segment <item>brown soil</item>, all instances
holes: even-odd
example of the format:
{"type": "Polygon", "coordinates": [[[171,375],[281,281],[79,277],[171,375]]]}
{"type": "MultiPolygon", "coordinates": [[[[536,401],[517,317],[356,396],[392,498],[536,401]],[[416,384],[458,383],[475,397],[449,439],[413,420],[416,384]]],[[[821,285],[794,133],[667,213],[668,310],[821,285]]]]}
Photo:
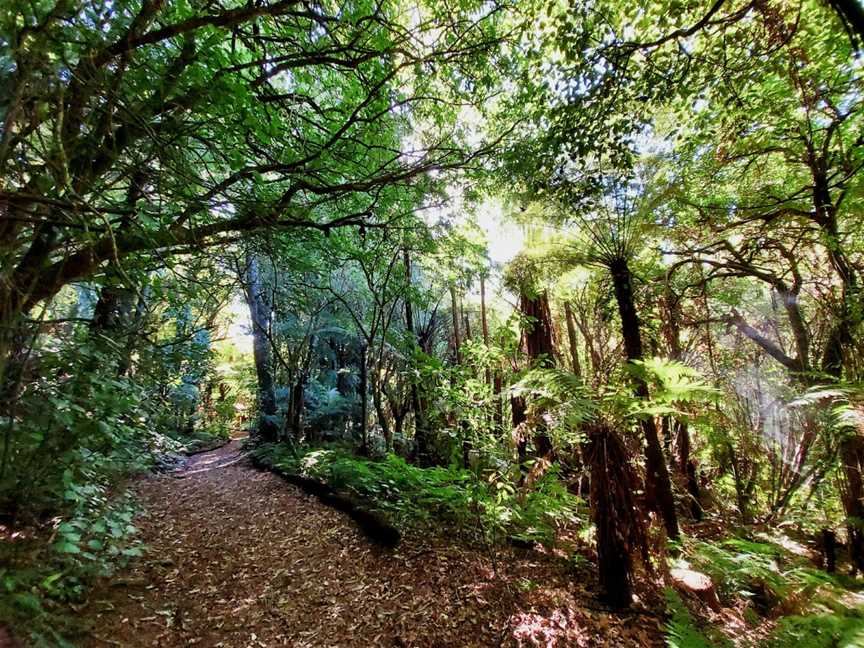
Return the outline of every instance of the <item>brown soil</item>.
{"type": "Polygon", "coordinates": [[[182,473],[147,477],[135,486],[145,511],[137,523],[149,550],[130,569],[99,585],[82,614],[89,632],[78,644],[85,647],[125,646],[290,647],[334,647],[643,646],[662,646],[659,617],[649,613],[609,614],[595,601],[590,573],[574,574],[559,557],[523,550],[499,551],[494,564],[489,552],[471,548],[457,540],[407,535],[396,551],[373,547],[346,515],[329,508],[273,474],[255,470],[239,452],[239,441],[194,457],[182,473]]]}

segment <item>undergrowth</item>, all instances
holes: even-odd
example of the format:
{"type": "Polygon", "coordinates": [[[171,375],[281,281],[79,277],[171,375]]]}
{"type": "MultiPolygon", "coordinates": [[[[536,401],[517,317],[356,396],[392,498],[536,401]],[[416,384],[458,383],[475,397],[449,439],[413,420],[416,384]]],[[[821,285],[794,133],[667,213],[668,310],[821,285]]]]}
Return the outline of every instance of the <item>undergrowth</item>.
{"type": "Polygon", "coordinates": [[[719,541],[709,542],[693,540],[687,542],[685,553],[696,569],[710,575],[720,596],[728,601],[739,597],[748,600],[760,614],[776,613],[793,614],[804,610],[811,604],[833,598],[855,584],[853,580],[840,574],[831,574],[813,567],[807,558],[794,554],[777,544],[732,537],[719,541]]]}
{"type": "Polygon", "coordinates": [[[837,604],[834,610],[800,616],[792,616],[784,618],[779,621],[776,629],[766,641],[762,644],[761,648],[859,648],[864,645],[864,607],[851,608],[837,604]]]}
{"type": "Polygon", "coordinates": [[[93,579],[110,575],[125,565],[129,559],[140,556],[143,548],[132,521],[136,506],[130,494],[112,495],[105,486],[91,485],[70,485],[68,496],[78,499],[68,515],[53,517],[45,526],[20,533],[0,545],[0,620],[17,630],[17,634],[35,648],[43,646],[71,646],[64,638],[76,632],[75,620],[69,616],[69,609],[83,602],[93,579]]]}
{"type": "Polygon", "coordinates": [[[432,526],[432,522],[448,521],[464,533],[482,533],[486,540],[498,542],[508,538],[553,544],[558,527],[578,521],[579,498],[569,493],[559,479],[556,470],[551,470],[527,493],[515,489],[507,475],[490,470],[480,474],[454,466],[423,468],[410,464],[400,457],[390,454],[379,461],[358,457],[339,447],[290,449],[286,446],[272,444],[259,447],[253,451],[259,460],[277,470],[319,479],[338,489],[352,493],[388,515],[399,526],[432,526]]]}
{"type": "Polygon", "coordinates": [[[669,618],[665,628],[668,648],[732,648],[732,643],[716,630],[709,628],[700,628],[693,616],[676,591],[666,588],[665,593],[666,602],[669,618]]]}
{"type": "Polygon", "coordinates": [[[142,552],[132,520],[135,503],[123,485],[128,476],[150,469],[159,453],[180,451],[184,443],[167,435],[160,403],[143,383],[97,367],[112,366],[93,344],[83,344],[78,348],[40,354],[40,362],[45,374],[37,381],[29,382],[20,394],[11,416],[4,420],[0,472],[0,625],[7,624],[30,646],[64,646],[64,637],[75,629],[68,610],[84,600],[93,579],[109,575],[142,552]]]}
{"type": "MultiPolygon", "coordinates": [[[[746,620],[750,626],[756,626],[776,620],[774,629],[764,638],[735,637],[737,645],[762,648],[848,648],[864,646],[864,606],[840,603],[853,590],[861,590],[861,582],[842,574],[831,574],[813,567],[807,557],[795,554],[778,544],[737,537],[709,541],[684,539],[679,566],[693,568],[708,575],[714,584],[723,604],[734,607],[743,600],[746,620]]],[[[670,618],[666,626],[667,644],[672,648],[696,648],[733,645],[716,627],[697,621],[676,592],[667,589],[667,611],[670,618]]]]}

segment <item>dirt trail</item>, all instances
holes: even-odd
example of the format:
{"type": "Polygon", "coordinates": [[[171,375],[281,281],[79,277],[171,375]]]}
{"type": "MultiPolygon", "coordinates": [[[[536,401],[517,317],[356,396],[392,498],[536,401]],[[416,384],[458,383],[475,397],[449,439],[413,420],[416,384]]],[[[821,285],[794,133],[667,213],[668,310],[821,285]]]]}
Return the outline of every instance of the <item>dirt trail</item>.
{"type": "Polygon", "coordinates": [[[83,614],[91,633],[79,644],[86,647],[124,646],[293,647],[597,646],[660,646],[658,618],[648,615],[613,616],[603,612],[586,588],[586,579],[569,573],[563,561],[531,552],[508,551],[498,557],[496,573],[487,554],[450,541],[406,537],[395,552],[376,548],[360,533],[350,519],[270,473],[256,471],[239,453],[239,441],[193,458],[182,474],[146,477],[135,488],[146,510],[137,523],[150,550],[131,569],[98,586],[83,614]]]}

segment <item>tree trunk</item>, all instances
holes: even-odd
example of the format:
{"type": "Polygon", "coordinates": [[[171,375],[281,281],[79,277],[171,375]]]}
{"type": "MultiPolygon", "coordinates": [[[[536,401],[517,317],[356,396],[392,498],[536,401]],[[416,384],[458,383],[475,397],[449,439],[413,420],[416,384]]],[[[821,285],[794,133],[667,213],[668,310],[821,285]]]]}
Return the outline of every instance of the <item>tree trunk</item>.
{"type": "Polygon", "coordinates": [[[864,9],[858,0],[828,0],[828,5],[837,13],[852,41],[853,45],[857,51],[864,45],[864,9]]]}
{"type": "Polygon", "coordinates": [[[368,389],[367,385],[368,381],[367,366],[367,346],[364,340],[361,345],[360,354],[360,378],[359,382],[360,404],[360,408],[361,454],[368,454],[369,449],[368,444],[367,430],[368,410],[368,389]]]}
{"type": "MultiPolygon", "coordinates": [[[[488,349],[489,345],[489,332],[487,316],[485,281],[485,277],[481,274],[480,278],[481,320],[481,327],[484,346],[488,349]]],[[[487,385],[491,386],[492,384],[491,368],[487,364],[485,371],[485,380],[487,385]]]]}
{"type": "MultiPolygon", "coordinates": [[[[149,297],[149,288],[145,287],[139,295],[135,310],[132,317],[132,331],[137,333],[142,327],[147,309],[147,301],[149,297]]],[[[118,368],[118,372],[120,376],[124,376],[130,371],[132,364],[132,356],[140,340],[136,337],[134,340],[130,340],[125,350],[122,354],[118,368]]]]}
{"type": "MultiPolygon", "coordinates": [[[[424,412],[420,401],[417,380],[413,371],[410,375],[411,406],[414,414],[416,458],[420,465],[424,465],[430,462],[430,446],[424,412]]],[[[413,315],[413,309],[409,290],[404,297],[405,307],[406,329],[410,337],[413,346],[419,349],[419,342],[415,330],[413,315]]],[[[412,278],[411,269],[411,261],[409,252],[406,247],[403,251],[403,257],[406,274],[406,284],[410,287],[412,278]]],[[[412,367],[415,362],[412,358],[412,367]]]]}
{"type": "Polygon", "coordinates": [[[382,389],[379,383],[380,379],[377,367],[373,369],[372,392],[373,403],[378,420],[385,442],[385,447],[387,451],[391,451],[393,442],[392,431],[383,405],[382,394],[382,389]]]}
{"type": "Polygon", "coordinates": [[[102,353],[100,360],[95,360],[92,369],[96,369],[95,362],[104,362],[112,367],[118,376],[123,376],[129,367],[133,347],[131,337],[133,333],[132,313],[135,306],[135,293],[131,288],[109,284],[102,287],[89,326],[91,340],[102,353]]]}
{"type": "Polygon", "coordinates": [[[841,442],[840,455],[845,481],[845,490],[843,498],[844,507],[847,515],[847,528],[850,560],[856,570],[864,572],[864,501],[862,495],[864,488],[862,477],[864,470],[864,438],[857,434],[850,434],[841,442]]]}
{"type": "MultiPolygon", "coordinates": [[[[845,491],[841,498],[847,518],[847,525],[849,557],[855,569],[864,572],[864,478],[864,439],[857,433],[846,434],[840,444],[840,457],[845,483],[845,491]]],[[[845,337],[848,333],[842,317],[841,321],[833,328],[826,343],[824,351],[822,368],[823,372],[838,380],[841,380],[846,346],[845,337]]]]}
{"type": "Polygon", "coordinates": [[[691,516],[697,521],[702,519],[703,511],[701,500],[701,493],[697,473],[697,467],[695,461],[690,458],[690,440],[688,427],[686,423],[676,420],[676,446],[678,454],[677,463],[679,470],[686,481],[686,488],[690,501],[690,508],[691,516]]]}
{"type": "Polygon", "coordinates": [[[461,342],[459,316],[459,309],[456,295],[455,282],[450,287],[451,304],[453,328],[454,356],[456,364],[461,364],[461,342]]]}
{"type": "Polygon", "coordinates": [[[297,443],[302,440],[303,429],[302,424],[302,414],[304,406],[304,377],[302,372],[292,386],[290,398],[290,419],[289,428],[294,439],[297,443]]]}
{"type": "Polygon", "coordinates": [[[500,368],[495,371],[494,378],[494,384],[493,389],[496,400],[496,406],[494,412],[495,424],[500,433],[503,434],[504,424],[504,401],[501,393],[503,389],[503,379],[500,368]]]}
{"type": "Polygon", "coordinates": [[[141,324],[147,306],[145,294],[139,295],[131,288],[114,285],[104,285],[100,292],[89,327],[91,334],[97,334],[112,340],[117,348],[110,350],[109,356],[116,358],[117,375],[122,377],[129,371],[133,352],[136,346],[135,336],[141,324]]]}
{"type": "Polygon", "coordinates": [[[573,373],[579,377],[582,373],[578,350],[578,343],[574,316],[570,304],[565,301],[564,307],[566,323],[573,373]]]}
{"type": "Polygon", "coordinates": [[[662,446],[664,454],[668,461],[671,457],[672,439],[672,429],[673,421],[671,415],[665,415],[661,417],[662,446]]]}
{"type": "Polygon", "coordinates": [[[520,294],[520,309],[523,315],[534,319],[529,328],[523,331],[527,354],[534,366],[539,367],[551,367],[554,363],[554,346],[548,295],[545,290],[536,295],[520,294]]]}
{"type": "MultiPolygon", "coordinates": [[[[520,309],[523,315],[533,320],[523,332],[529,364],[533,368],[551,367],[554,363],[554,345],[548,296],[546,290],[535,295],[524,292],[520,295],[520,309]]],[[[532,420],[532,433],[537,459],[526,480],[529,484],[535,483],[548,467],[554,455],[554,448],[543,420],[532,420]]],[[[520,450],[520,461],[524,461],[525,451],[524,446],[518,446],[520,450]]],[[[523,444],[527,435],[523,434],[523,444]]]]}
{"type": "Polygon", "coordinates": [[[404,434],[404,428],[405,410],[393,410],[394,426],[394,436],[402,438],[404,434]]]}
{"type": "Polygon", "coordinates": [[[590,468],[590,500],[591,516],[596,529],[596,543],[599,580],[605,602],[614,607],[626,607],[632,602],[633,555],[640,552],[644,560],[647,556],[647,547],[643,522],[633,500],[636,479],[631,470],[625,446],[615,432],[602,424],[588,427],[585,455],[590,468]]]}
{"type": "MultiPolygon", "coordinates": [[[[640,422],[646,441],[645,453],[647,478],[646,491],[649,502],[662,517],[669,538],[678,539],[679,532],[671,483],[659,440],[655,420],[651,417],[647,417],[640,422]]],[[[643,359],[640,324],[636,310],[632,287],[632,276],[626,259],[619,259],[609,265],[612,276],[621,323],[625,352],[629,362],[643,359]]],[[[638,398],[647,400],[650,396],[647,383],[637,375],[634,379],[634,393],[638,398]]]]}
{"type": "Polygon", "coordinates": [[[247,252],[246,262],[245,293],[252,323],[253,345],[253,355],[258,385],[258,401],[259,417],[257,435],[262,442],[272,442],[278,439],[278,427],[275,422],[276,406],[272,368],[271,348],[268,336],[271,318],[269,306],[264,297],[257,258],[251,252],[247,252]]]}
{"type": "Polygon", "coordinates": [[[590,327],[590,323],[584,313],[580,313],[580,317],[577,320],[578,327],[583,336],[587,353],[587,377],[593,380],[599,375],[602,368],[602,364],[601,355],[594,340],[590,327]]]}
{"type": "Polygon", "coordinates": [[[526,406],[525,399],[520,396],[511,396],[511,415],[514,438],[517,450],[518,460],[520,467],[524,466],[527,460],[527,444],[528,438],[522,425],[526,420],[526,406]]]}
{"type": "Polygon", "coordinates": [[[130,288],[113,285],[104,285],[101,290],[99,298],[94,308],[93,318],[90,323],[91,331],[110,335],[121,330],[130,318],[135,302],[135,292],[130,288]]]}

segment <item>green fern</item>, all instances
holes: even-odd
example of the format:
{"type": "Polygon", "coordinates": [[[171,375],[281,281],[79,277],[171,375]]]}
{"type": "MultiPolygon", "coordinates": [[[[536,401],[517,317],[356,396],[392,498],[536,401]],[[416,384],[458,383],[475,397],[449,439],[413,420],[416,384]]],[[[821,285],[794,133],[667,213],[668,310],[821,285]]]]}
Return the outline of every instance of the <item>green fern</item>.
{"type": "Polygon", "coordinates": [[[594,418],[597,412],[597,402],[590,396],[586,387],[579,376],[559,369],[547,368],[528,371],[509,390],[513,396],[530,396],[529,400],[531,411],[554,411],[565,428],[571,431],[577,430],[581,424],[594,418]]]}
{"type": "Polygon", "coordinates": [[[776,630],[761,644],[762,648],[859,648],[864,645],[864,608],[853,609],[846,608],[835,613],[788,617],[779,621],[776,630]]]}
{"type": "Polygon", "coordinates": [[[626,370],[652,385],[650,401],[638,403],[638,414],[649,415],[685,414],[678,406],[688,403],[700,403],[717,401],[721,392],[701,380],[697,370],[676,361],[656,357],[630,363],[626,366],[626,370]]]}
{"type": "Polygon", "coordinates": [[[696,622],[677,592],[667,587],[665,593],[667,608],[670,618],[665,627],[667,647],[672,648],[703,648],[732,647],[732,642],[721,636],[709,638],[697,627],[696,622]]]}

